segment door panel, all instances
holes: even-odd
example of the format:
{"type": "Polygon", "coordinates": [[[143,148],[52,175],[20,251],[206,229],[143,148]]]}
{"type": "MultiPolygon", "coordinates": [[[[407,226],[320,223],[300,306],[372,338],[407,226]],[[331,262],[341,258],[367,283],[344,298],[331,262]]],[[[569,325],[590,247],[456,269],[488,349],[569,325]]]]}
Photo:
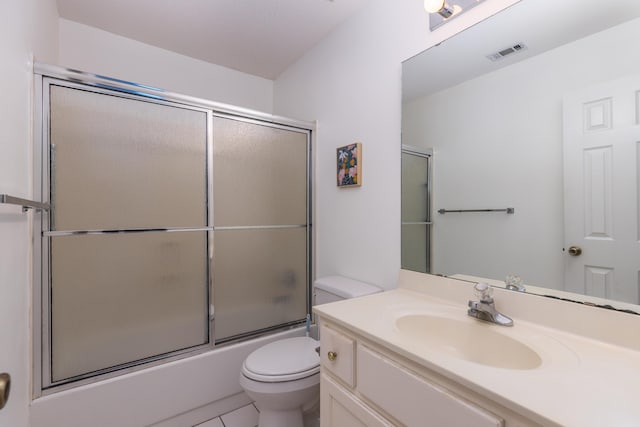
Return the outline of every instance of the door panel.
{"type": "Polygon", "coordinates": [[[267,126],[248,121],[216,116],[213,125],[214,165],[214,273],[215,337],[218,342],[258,330],[275,327],[304,319],[307,313],[308,277],[308,175],[307,163],[308,133],[295,130],[267,126]]]}
{"type": "Polygon", "coordinates": [[[50,91],[52,163],[51,178],[54,206],[53,230],[74,230],[197,227],[206,226],[206,136],[207,116],[205,112],[54,85],[50,91]]]}
{"type": "Polygon", "coordinates": [[[640,76],[634,76],[575,91],[564,98],[563,117],[565,176],[565,250],[574,245],[582,248],[582,255],[572,257],[567,253],[565,263],[565,288],[569,291],[632,303],[640,303],[638,290],[640,269],[639,200],[640,179],[638,173],[640,160],[639,145],[640,141],[639,110],[640,76]]]}
{"type": "Polygon", "coordinates": [[[214,242],[216,263],[214,268],[215,336],[217,341],[238,335],[291,322],[305,318],[307,312],[306,307],[307,289],[306,228],[285,229],[215,230],[214,242]]]}
{"type": "Polygon", "coordinates": [[[51,291],[52,382],[58,381],[125,363],[208,343],[207,271],[206,258],[202,255],[206,250],[206,232],[201,232],[122,234],[57,236],[52,238],[51,274],[54,279],[51,291]]]}
{"type": "Polygon", "coordinates": [[[215,197],[214,210],[215,226],[297,225],[306,224],[307,214],[307,134],[305,133],[259,125],[254,123],[220,117],[215,117],[213,127],[214,149],[214,189],[215,197]]]}
{"type": "Polygon", "coordinates": [[[209,113],[203,110],[45,78],[43,89],[44,117],[49,117],[43,164],[50,166],[43,174],[45,199],[49,195],[52,209],[42,232],[43,260],[43,338],[42,389],[170,355],[210,343],[209,310],[209,239],[207,154],[209,113]]]}
{"type": "Polygon", "coordinates": [[[585,219],[584,223],[585,227],[584,234],[586,238],[603,239],[612,239],[613,217],[613,201],[612,172],[613,166],[612,161],[613,147],[609,146],[597,147],[584,150],[584,164],[583,168],[584,178],[584,185],[585,205],[584,209],[585,219]]]}

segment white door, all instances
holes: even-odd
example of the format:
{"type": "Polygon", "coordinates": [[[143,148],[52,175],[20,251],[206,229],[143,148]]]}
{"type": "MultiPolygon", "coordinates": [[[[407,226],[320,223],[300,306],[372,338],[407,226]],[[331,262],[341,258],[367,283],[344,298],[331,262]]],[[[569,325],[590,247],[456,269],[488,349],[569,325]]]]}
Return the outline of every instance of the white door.
{"type": "Polygon", "coordinates": [[[640,134],[640,76],[634,76],[582,89],[565,96],[563,107],[565,203],[565,290],[632,303],[639,303],[638,289],[640,276],[639,192],[640,134]]]}
{"type": "Polygon", "coordinates": [[[30,282],[28,278],[28,252],[27,245],[29,238],[26,214],[21,213],[20,207],[0,205],[0,397],[0,401],[6,401],[6,405],[0,410],[0,426],[24,427],[28,426],[28,406],[30,394],[29,383],[29,360],[28,345],[29,341],[28,316],[28,299],[30,282]],[[2,374],[10,375],[11,382],[10,388],[5,382],[6,378],[2,374]]]}

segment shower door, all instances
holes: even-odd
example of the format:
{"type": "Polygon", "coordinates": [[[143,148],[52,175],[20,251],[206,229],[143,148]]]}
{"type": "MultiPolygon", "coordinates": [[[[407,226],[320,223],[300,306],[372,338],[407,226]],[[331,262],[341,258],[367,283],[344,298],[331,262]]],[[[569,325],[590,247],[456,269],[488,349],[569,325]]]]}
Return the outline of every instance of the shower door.
{"type": "Polygon", "coordinates": [[[214,163],[214,272],[215,339],[217,343],[278,327],[298,323],[304,319],[308,311],[309,289],[309,241],[310,223],[308,202],[309,184],[308,158],[310,139],[309,131],[232,117],[216,115],[213,121],[214,163]]]}
{"type": "Polygon", "coordinates": [[[43,224],[44,271],[48,276],[47,290],[43,294],[45,340],[43,344],[43,389],[197,348],[210,343],[209,312],[209,232],[207,153],[209,149],[207,135],[212,113],[205,110],[45,78],[42,101],[49,106],[49,140],[45,147],[45,178],[52,207],[47,223],[43,224]]]}
{"type": "Polygon", "coordinates": [[[42,134],[42,152],[36,152],[36,163],[43,166],[36,174],[36,197],[51,204],[51,209],[33,224],[37,239],[34,252],[34,394],[49,393],[209,350],[221,344],[303,324],[310,307],[311,257],[310,161],[311,129],[306,123],[282,119],[291,125],[271,122],[272,116],[242,117],[226,106],[116,80],[64,70],[38,80],[36,96],[43,109],[35,112],[42,134]]]}
{"type": "Polygon", "coordinates": [[[430,261],[431,255],[431,241],[430,170],[431,155],[427,152],[403,145],[401,156],[402,162],[401,169],[402,173],[401,184],[402,189],[401,202],[401,268],[416,271],[428,273],[431,269],[430,261]]]}

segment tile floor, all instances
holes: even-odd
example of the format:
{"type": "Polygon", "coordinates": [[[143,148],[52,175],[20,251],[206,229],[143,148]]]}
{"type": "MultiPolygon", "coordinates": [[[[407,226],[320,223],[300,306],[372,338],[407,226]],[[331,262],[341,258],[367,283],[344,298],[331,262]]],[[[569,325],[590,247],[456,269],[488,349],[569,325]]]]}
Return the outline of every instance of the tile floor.
{"type": "Polygon", "coordinates": [[[256,408],[252,403],[236,410],[193,427],[256,427],[258,424],[258,412],[256,408]]]}
{"type": "MultiPolygon", "coordinates": [[[[259,413],[257,409],[252,403],[231,412],[197,425],[193,427],[257,427],[259,413]]],[[[308,415],[305,419],[305,427],[319,427],[319,420],[317,412],[308,415]]]]}

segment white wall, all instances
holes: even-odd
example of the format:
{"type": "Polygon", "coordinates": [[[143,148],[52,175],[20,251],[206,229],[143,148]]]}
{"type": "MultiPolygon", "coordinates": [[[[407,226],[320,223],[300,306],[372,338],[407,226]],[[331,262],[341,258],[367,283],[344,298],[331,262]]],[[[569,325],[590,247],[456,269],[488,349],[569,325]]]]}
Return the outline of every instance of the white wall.
{"type": "Polygon", "coordinates": [[[468,215],[436,215],[434,227],[434,272],[445,274],[461,273],[502,280],[508,274],[519,274],[527,283],[562,289],[564,259],[563,208],[562,97],[568,91],[588,85],[640,72],[640,54],[637,50],[611,49],[627,40],[640,40],[640,20],[636,19],[609,30],[583,39],[407,104],[403,106],[403,137],[412,145],[434,147],[434,205],[436,209],[477,208],[515,206],[515,215],[488,214],[468,215]]]}
{"type": "MultiPolygon", "coordinates": [[[[57,8],[54,0],[5,0],[0,3],[0,44],[2,77],[0,81],[0,115],[2,122],[0,129],[0,192],[19,197],[29,197],[31,193],[31,146],[32,76],[30,66],[32,52],[39,60],[53,62],[57,55],[57,8]]],[[[30,398],[30,305],[31,271],[29,215],[23,214],[19,207],[0,205],[0,326],[0,372],[8,372],[12,377],[11,395],[8,404],[0,413],[0,426],[28,426],[28,406],[30,398]]]]}
{"type": "Polygon", "coordinates": [[[315,148],[316,258],[316,275],[341,274],[389,288],[395,287],[400,265],[400,193],[401,61],[515,2],[515,0],[489,0],[432,33],[428,31],[428,17],[419,0],[374,0],[365,10],[345,23],[281,75],[275,82],[274,109],[275,114],[318,120],[317,144],[315,148]],[[355,141],[363,142],[363,186],[355,189],[336,189],[335,148],[355,141]]]}
{"type": "Polygon", "coordinates": [[[65,67],[118,78],[132,82],[150,85],[169,91],[265,112],[271,114],[273,103],[273,81],[181,55],[65,19],[60,19],[60,30],[59,35],[60,45],[59,64],[65,67]]]}

